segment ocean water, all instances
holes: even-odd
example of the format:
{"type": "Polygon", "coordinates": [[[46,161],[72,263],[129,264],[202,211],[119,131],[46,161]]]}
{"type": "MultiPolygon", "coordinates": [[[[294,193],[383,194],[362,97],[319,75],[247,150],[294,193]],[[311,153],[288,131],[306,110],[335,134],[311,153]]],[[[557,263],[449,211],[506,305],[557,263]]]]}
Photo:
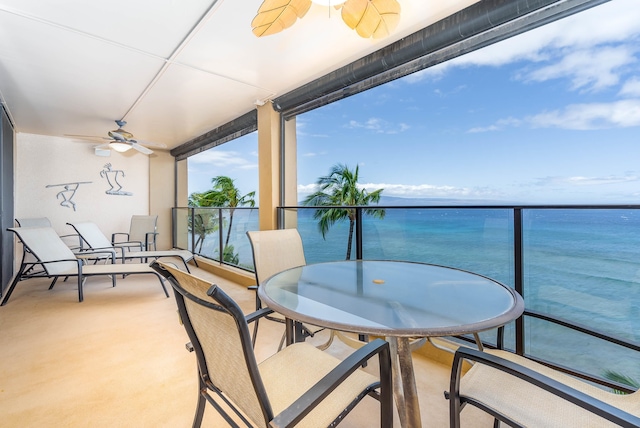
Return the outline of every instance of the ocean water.
{"type": "MultiPolygon", "coordinates": [[[[628,209],[585,210],[569,209],[523,209],[523,239],[524,299],[527,308],[568,320],[598,331],[636,343],[640,343],[640,211],[628,209]]],[[[388,208],[383,220],[364,215],[363,223],[363,255],[365,259],[409,260],[450,266],[482,274],[512,287],[514,283],[513,212],[508,209],[460,209],[388,208]]],[[[638,353],[548,322],[527,317],[525,321],[525,348],[527,353],[597,375],[603,375],[606,370],[617,371],[640,381],[640,361],[638,353]]],[[[324,240],[319,231],[311,209],[298,209],[297,217],[308,263],[345,259],[347,251],[348,221],[332,225],[324,240]]],[[[232,241],[240,258],[240,265],[252,269],[251,250],[245,235],[246,230],[257,230],[257,211],[247,212],[233,221],[232,241]]],[[[514,346],[514,329],[507,328],[507,345],[514,346]]],[[[484,340],[495,342],[495,331],[482,334],[484,340]]],[[[351,256],[355,259],[355,242],[351,256]]]]}

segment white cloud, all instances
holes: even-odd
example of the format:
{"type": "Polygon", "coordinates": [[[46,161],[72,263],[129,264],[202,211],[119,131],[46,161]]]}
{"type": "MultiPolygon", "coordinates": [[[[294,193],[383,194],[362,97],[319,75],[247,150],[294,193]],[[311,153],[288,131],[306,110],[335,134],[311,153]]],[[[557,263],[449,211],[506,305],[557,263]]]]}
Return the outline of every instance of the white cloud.
{"type": "MultiPolygon", "coordinates": [[[[422,198],[436,197],[439,198],[481,198],[496,197],[501,196],[496,192],[486,188],[470,188],[450,186],[441,186],[426,184],[413,185],[403,184],[375,183],[363,183],[358,186],[372,192],[383,188],[383,195],[388,196],[422,198]]],[[[298,195],[306,195],[315,192],[318,188],[316,184],[309,184],[307,185],[298,185],[298,195]]]]}
{"type": "Polygon", "coordinates": [[[615,0],[532,30],[403,78],[404,82],[412,84],[424,80],[438,81],[451,67],[486,66],[496,67],[523,61],[530,63],[528,69],[522,70],[519,77],[525,80],[566,77],[570,79],[575,88],[598,89],[617,82],[620,67],[630,63],[633,51],[637,49],[637,39],[640,35],[640,8],[637,0],[615,0]],[[613,49],[605,44],[625,44],[627,48],[613,49]],[[545,66],[541,69],[533,68],[537,63],[545,66]],[[565,57],[566,52],[576,53],[565,57]]]}
{"type": "Polygon", "coordinates": [[[467,132],[472,133],[499,131],[509,127],[518,127],[526,124],[534,128],[556,128],[578,130],[585,130],[640,126],[640,98],[604,103],[578,104],[569,105],[562,109],[544,112],[520,119],[510,117],[499,120],[495,123],[487,126],[470,128],[467,132]]]}
{"type": "Polygon", "coordinates": [[[574,51],[563,56],[559,61],[530,72],[524,80],[542,82],[553,79],[566,78],[570,80],[572,89],[583,89],[587,91],[598,91],[618,84],[620,80],[620,71],[623,67],[636,62],[633,51],[626,47],[615,47],[596,48],[591,50],[574,51]]]}
{"type": "Polygon", "coordinates": [[[478,127],[472,128],[467,131],[469,133],[478,133],[485,132],[498,131],[504,129],[508,127],[516,127],[522,125],[522,120],[510,117],[508,118],[498,120],[495,124],[484,127],[478,127]]]}
{"type": "Polygon", "coordinates": [[[636,175],[630,174],[629,175],[619,176],[609,175],[611,176],[595,177],[576,176],[570,177],[560,177],[556,176],[552,177],[546,177],[538,179],[536,185],[551,185],[574,186],[582,186],[605,185],[640,181],[640,177],[636,175]]]}
{"type": "Polygon", "coordinates": [[[396,134],[410,129],[410,126],[408,124],[404,123],[393,124],[379,118],[372,117],[364,122],[359,122],[355,120],[351,120],[344,126],[352,129],[360,128],[372,131],[376,133],[387,134],[396,134]]]}
{"type": "Polygon", "coordinates": [[[234,151],[214,150],[207,150],[189,158],[189,165],[196,168],[203,165],[214,167],[233,167],[243,169],[250,169],[257,168],[257,163],[251,162],[244,158],[242,154],[234,151]]]}
{"type": "Polygon", "coordinates": [[[640,99],[632,99],[606,103],[576,104],[567,106],[565,109],[541,113],[524,119],[534,127],[543,128],[554,127],[566,129],[582,130],[593,129],[603,129],[615,127],[623,127],[640,126],[640,99]]]}
{"type": "Polygon", "coordinates": [[[640,97],[640,78],[636,77],[632,77],[624,83],[618,95],[624,96],[635,97],[640,97]]]}

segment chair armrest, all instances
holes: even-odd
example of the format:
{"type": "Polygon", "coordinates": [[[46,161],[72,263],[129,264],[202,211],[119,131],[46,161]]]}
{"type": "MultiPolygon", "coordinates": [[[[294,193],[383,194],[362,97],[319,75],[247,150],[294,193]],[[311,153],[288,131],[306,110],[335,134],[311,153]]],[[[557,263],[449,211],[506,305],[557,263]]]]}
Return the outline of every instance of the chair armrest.
{"type": "Polygon", "coordinates": [[[119,232],[115,232],[117,233],[112,233],[112,236],[111,243],[114,244],[116,243],[116,236],[118,235],[122,235],[126,236],[126,239],[128,242],[129,238],[129,233],[119,232]]]}
{"type": "Polygon", "coordinates": [[[272,310],[268,308],[263,308],[256,311],[245,316],[247,323],[250,323],[258,320],[261,318],[265,317],[269,314],[273,313],[273,310],[272,310]]]}
{"type": "Polygon", "coordinates": [[[104,248],[106,249],[89,249],[74,253],[78,259],[89,259],[93,258],[97,255],[104,254],[108,255],[112,263],[115,263],[116,255],[116,251],[112,249],[104,248]]]}
{"type": "Polygon", "coordinates": [[[52,263],[69,262],[75,262],[77,263],[82,261],[80,260],[76,258],[77,259],[65,259],[46,261],[39,261],[29,262],[30,264],[37,265],[43,265],[52,263]]]}
{"type": "Polygon", "coordinates": [[[80,251],[73,253],[79,258],[88,258],[82,256],[86,254],[93,255],[103,253],[111,253],[112,263],[115,263],[115,259],[118,258],[117,252],[114,247],[94,247],[96,248],[82,249],[80,251]]]}
{"type": "Polygon", "coordinates": [[[82,240],[78,234],[67,234],[65,235],[60,235],[60,237],[67,246],[73,251],[80,250],[82,247],[82,240]],[[70,244],[69,242],[69,238],[73,238],[73,239],[77,240],[77,244],[70,244]]]}
{"type": "Polygon", "coordinates": [[[113,244],[114,248],[117,248],[123,251],[123,254],[125,249],[129,249],[130,247],[134,247],[137,249],[135,250],[143,251],[143,243],[139,241],[120,241],[122,242],[117,242],[113,244]]]}
{"type": "Polygon", "coordinates": [[[464,396],[460,394],[461,367],[463,360],[473,361],[477,364],[482,364],[504,372],[536,386],[588,411],[624,427],[640,427],[640,418],[633,415],[558,381],[529,368],[497,356],[469,348],[460,348],[455,352],[451,376],[449,398],[452,402],[452,406],[456,404],[458,413],[461,409],[460,400],[464,400],[464,396]]]}
{"type": "Polygon", "coordinates": [[[270,423],[271,428],[281,428],[294,426],[321,402],[350,375],[372,357],[377,354],[380,360],[380,367],[381,405],[387,405],[389,414],[392,412],[390,355],[389,344],[381,339],[375,339],[351,354],[293,403],[276,416],[270,423]]]}

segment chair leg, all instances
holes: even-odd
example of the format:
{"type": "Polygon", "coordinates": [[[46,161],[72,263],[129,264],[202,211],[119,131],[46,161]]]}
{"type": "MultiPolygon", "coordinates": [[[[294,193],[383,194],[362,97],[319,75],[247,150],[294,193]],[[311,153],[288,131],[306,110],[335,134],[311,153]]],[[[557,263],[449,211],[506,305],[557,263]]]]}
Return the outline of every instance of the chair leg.
{"type": "Polygon", "coordinates": [[[162,277],[158,274],[155,276],[157,276],[160,282],[162,288],[166,297],[168,298],[169,296],[169,294],[167,290],[162,277]]]}
{"type": "Polygon", "coordinates": [[[199,382],[198,398],[196,410],[192,426],[194,428],[198,428],[201,426],[204,412],[206,403],[206,400],[202,392],[206,390],[206,386],[202,380],[198,372],[199,382]]]}
{"type": "Polygon", "coordinates": [[[58,279],[58,277],[54,277],[48,289],[51,290],[55,285],[58,279]]]}
{"type": "Polygon", "coordinates": [[[82,302],[83,300],[83,286],[85,278],[83,277],[82,273],[79,273],[78,276],[78,296],[79,302],[82,302]]]}
{"type": "Polygon", "coordinates": [[[254,322],[253,334],[252,339],[252,347],[255,349],[256,340],[257,336],[258,329],[259,319],[256,319],[254,322]]]}
{"type": "Polygon", "coordinates": [[[8,301],[15,287],[19,281],[24,271],[26,266],[22,263],[21,266],[18,272],[15,276],[13,281],[8,289],[6,294],[3,299],[0,305],[0,306],[4,306],[8,301]]]}

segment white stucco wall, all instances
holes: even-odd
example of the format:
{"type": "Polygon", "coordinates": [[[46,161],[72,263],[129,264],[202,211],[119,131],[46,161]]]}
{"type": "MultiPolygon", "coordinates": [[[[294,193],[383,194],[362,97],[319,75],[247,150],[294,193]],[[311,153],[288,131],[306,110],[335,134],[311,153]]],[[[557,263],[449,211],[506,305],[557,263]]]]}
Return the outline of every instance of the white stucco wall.
{"type": "Polygon", "coordinates": [[[132,150],[122,154],[111,150],[110,157],[95,156],[94,144],[66,138],[18,133],[16,144],[16,161],[15,176],[16,180],[15,211],[15,218],[48,217],[59,234],[69,234],[73,230],[65,223],[75,221],[94,221],[110,240],[112,232],[128,232],[131,216],[135,214],[149,215],[149,157],[132,150]],[[117,180],[122,186],[122,191],[131,192],[131,196],[112,195],[105,192],[111,188],[105,178],[100,174],[108,163],[112,165],[111,169],[123,171],[124,175],[118,173],[117,180]],[[62,195],[57,195],[65,188],[60,186],[47,188],[46,186],[79,182],[91,182],[84,184],[80,184],[72,200],[75,204],[75,210],[70,206],[66,207],[59,204],[63,201],[62,195]]]}

